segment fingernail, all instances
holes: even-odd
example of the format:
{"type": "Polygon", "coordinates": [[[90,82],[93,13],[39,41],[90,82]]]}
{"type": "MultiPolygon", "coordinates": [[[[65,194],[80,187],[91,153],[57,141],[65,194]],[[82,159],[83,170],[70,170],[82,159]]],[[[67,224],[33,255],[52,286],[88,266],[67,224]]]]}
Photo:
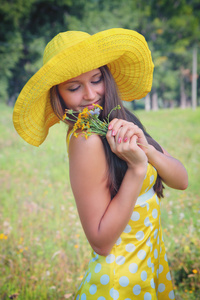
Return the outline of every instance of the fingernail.
{"type": "Polygon", "coordinates": [[[115,136],[116,133],[113,129],[112,134],[112,136],[115,136]]]}
{"type": "Polygon", "coordinates": [[[119,143],[123,142],[122,141],[121,137],[119,137],[118,142],[119,143]]]}
{"type": "Polygon", "coordinates": [[[127,142],[128,138],[126,136],[124,139],[124,142],[127,142]]]}
{"type": "Polygon", "coordinates": [[[109,123],[108,130],[111,130],[112,129],[112,125],[110,124],[109,123]]]}

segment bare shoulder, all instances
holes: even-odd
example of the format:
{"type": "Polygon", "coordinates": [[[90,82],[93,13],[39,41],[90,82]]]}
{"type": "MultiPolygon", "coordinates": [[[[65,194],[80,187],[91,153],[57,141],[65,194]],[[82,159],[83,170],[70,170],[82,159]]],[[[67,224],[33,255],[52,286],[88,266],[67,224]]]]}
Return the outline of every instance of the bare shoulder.
{"type": "Polygon", "coordinates": [[[69,166],[70,180],[72,189],[76,203],[82,225],[88,239],[91,243],[92,238],[96,233],[101,219],[105,212],[110,200],[110,193],[108,183],[108,168],[104,149],[102,141],[100,137],[96,135],[92,135],[86,140],[84,136],[79,135],[77,138],[73,137],[71,138],[69,146],[69,166]]]}
{"type": "Polygon", "coordinates": [[[98,160],[98,158],[105,158],[105,156],[103,144],[101,139],[98,135],[92,134],[92,135],[87,138],[87,139],[82,135],[78,135],[78,137],[76,137],[72,136],[69,145],[69,157],[72,162],[74,158],[79,160],[79,162],[88,158],[98,160]]]}
{"type": "Polygon", "coordinates": [[[69,162],[70,178],[72,186],[75,184],[81,188],[84,183],[85,188],[90,186],[90,184],[96,185],[101,183],[104,177],[105,180],[107,169],[107,163],[104,149],[103,144],[101,138],[97,135],[93,134],[86,139],[84,136],[80,135],[77,138],[73,136],[70,141],[69,146],[69,162]],[[88,180],[90,180],[89,186],[88,185],[88,180]]]}
{"type": "Polygon", "coordinates": [[[87,149],[95,148],[99,148],[103,147],[101,139],[98,135],[94,134],[93,134],[86,139],[83,134],[80,134],[76,137],[72,136],[70,140],[69,147],[69,152],[70,154],[71,150],[75,151],[77,148],[82,147],[83,147],[82,150],[87,149]]]}

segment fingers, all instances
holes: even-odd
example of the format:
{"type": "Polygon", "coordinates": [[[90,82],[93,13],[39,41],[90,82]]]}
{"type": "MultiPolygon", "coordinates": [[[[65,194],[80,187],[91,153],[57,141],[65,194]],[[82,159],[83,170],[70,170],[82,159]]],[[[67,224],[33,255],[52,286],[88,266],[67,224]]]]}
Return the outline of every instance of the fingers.
{"type": "Polygon", "coordinates": [[[111,148],[112,152],[113,152],[120,157],[123,157],[127,152],[132,151],[134,152],[140,149],[141,150],[145,152],[145,154],[147,153],[148,149],[148,143],[144,134],[142,130],[136,125],[134,123],[119,119],[113,119],[110,123],[108,129],[109,129],[106,136],[108,142],[111,148]]]}
{"type": "Polygon", "coordinates": [[[144,133],[143,132],[138,126],[131,122],[128,122],[124,120],[118,119],[113,119],[110,123],[108,129],[109,129],[108,134],[108,136],[112,136],[115,137],[115,141],[119,143],[124,142],[130,141],[132,136],[135,135],[137,135],[139,139],[140,138],[144,137],[144,133]],[[109,132],[110,130],[110,134],[109,132]]]}

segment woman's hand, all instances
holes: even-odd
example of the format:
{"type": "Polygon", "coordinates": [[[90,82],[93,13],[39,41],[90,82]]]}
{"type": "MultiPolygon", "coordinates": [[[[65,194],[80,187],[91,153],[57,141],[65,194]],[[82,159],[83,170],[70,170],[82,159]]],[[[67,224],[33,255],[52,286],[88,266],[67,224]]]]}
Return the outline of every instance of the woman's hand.
{"type": "Polygon", "coordinates": [[[140,164],[147,163],[147,159],[146,152],[148,147],[148,143],[146,139],[142,130],[138,126],[131,122],[127,122],[127,121],[115,118],[109,123],[108,130],[106,137],[109,144],[111,148],[112,152],[122,159],[128,163],[128,167],[135,167],[140,164]]]}

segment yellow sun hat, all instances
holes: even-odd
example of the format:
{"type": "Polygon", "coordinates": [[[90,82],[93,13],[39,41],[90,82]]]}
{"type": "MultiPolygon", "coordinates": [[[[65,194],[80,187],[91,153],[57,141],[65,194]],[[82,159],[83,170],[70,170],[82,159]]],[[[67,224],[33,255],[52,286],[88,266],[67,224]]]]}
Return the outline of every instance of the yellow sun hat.
{"type": "Polygon", "coordinates": [[[130,101],[143,98],[151,90],[153,75],[153,64],[150,51],[144,37],[135,31],[121,28],[114,28],[108,30],[102,31],[93,35],[79,31],[69,31],[60,33],[53,38],[47,45],[44,52],[43,65],[30,79],[26,84],[19,95],[14,108],[13,117],[13,122],[16,130],[25,141],[35,146],[39,146],[45,139],[48,133],[50,127],[59,121],[58,117],[54,113],[50,103],[50,91],[51,87],[78,76],[83,73],[87,72],[105,65],[108,66],[114,78],[120,93],[121,99],[125,101],[130,101]]]}

